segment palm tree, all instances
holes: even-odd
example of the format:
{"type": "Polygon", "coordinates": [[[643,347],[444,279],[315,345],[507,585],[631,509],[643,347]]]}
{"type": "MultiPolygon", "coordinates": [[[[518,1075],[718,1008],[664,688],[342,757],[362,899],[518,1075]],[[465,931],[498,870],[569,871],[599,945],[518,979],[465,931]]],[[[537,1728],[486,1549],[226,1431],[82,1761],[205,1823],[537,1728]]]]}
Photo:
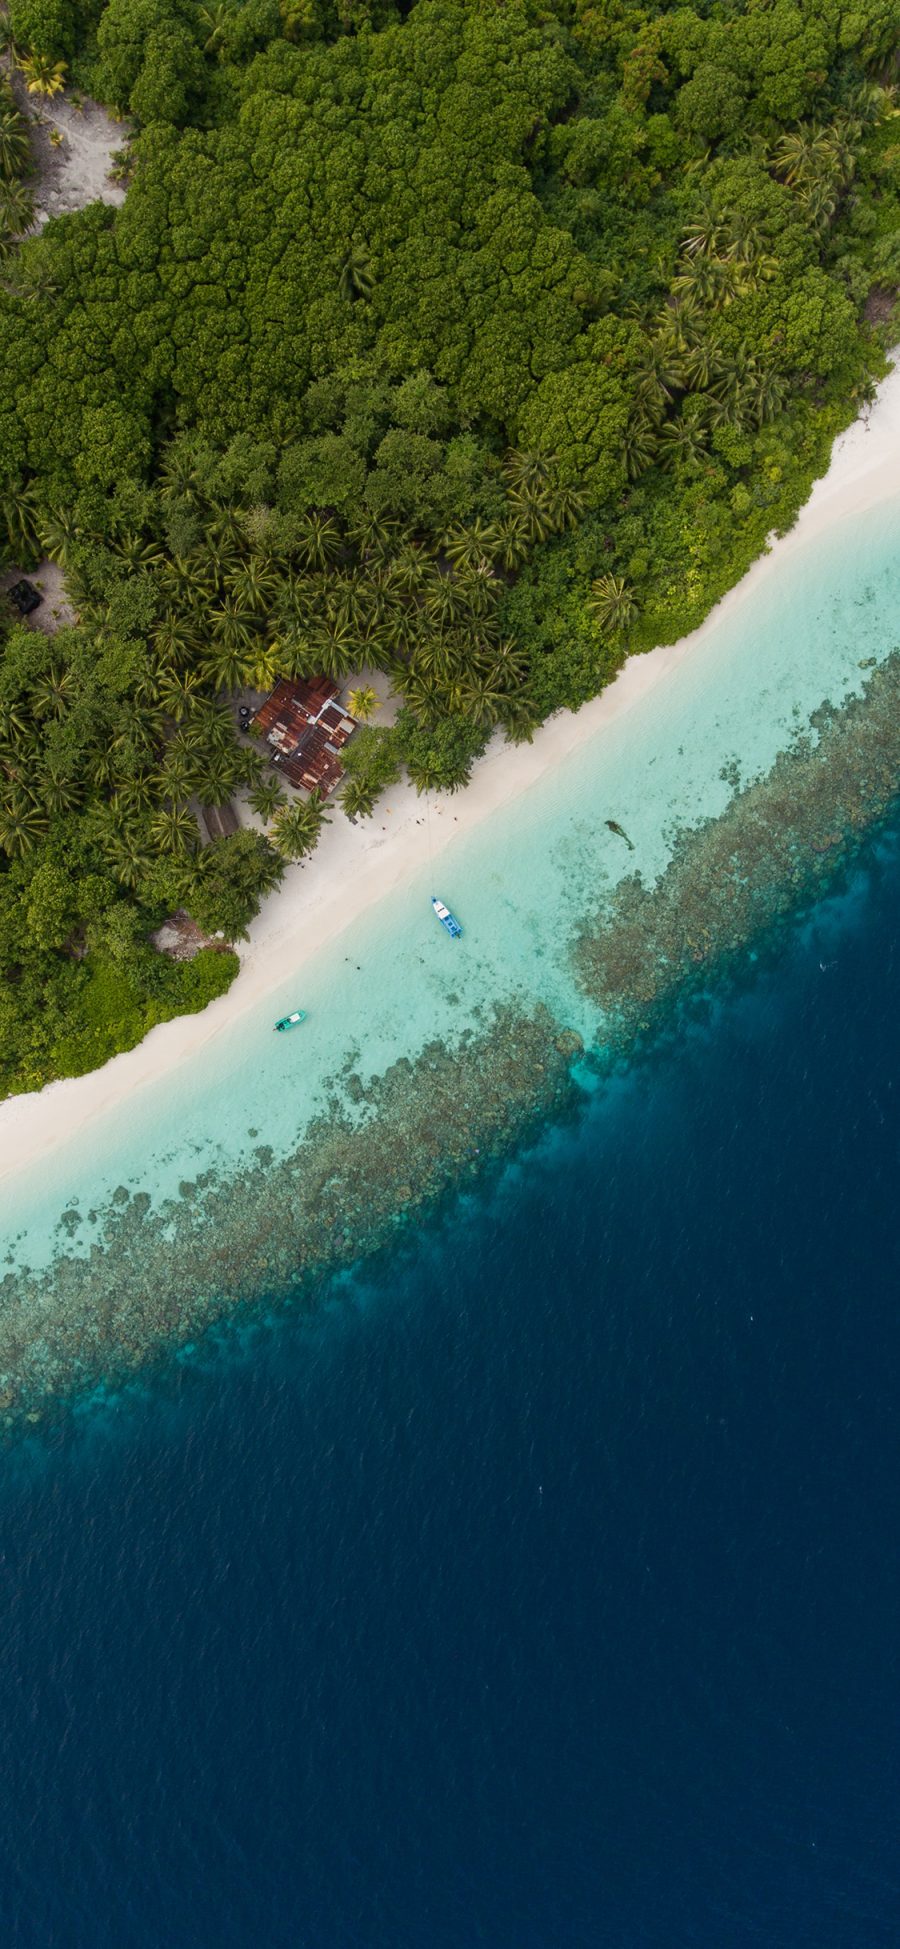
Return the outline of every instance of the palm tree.
{"type": "Polygon", "coordinates": [[[665,423],[660,436],[660,461],[664,465],[680,461],[688,467],[695,467],[706,456],[707,450],[703,429],[697,422],[680,416],[665,423]]]}
{"type": "Polygon", "coordinates": [[[389,586],[406,593],[415,593],[421,590],[429,573],[430,565],[424,550],[412,541],[406,540],[387,566],[386,577],[389,586]]]}
{"type": "Polygon", "coordinates": [[[3,730],[6,738],[11,737],[17,747],[32,734],[29,705],[20,699],[13,699],[4,703],[2,716],[3,730]]]}
{"type": "Polygon", "coordinates": [[[450,625],[459,617],[462,606],[459,583],[451,576],[438,572],[435,577],[424,600],[424,613],[439,629],[445,625],[450,625]]]}
{"type": "Polygon", "coordinates": [[[159,703],[165,714],[177,724],[181,723],[201,693],[201,677],[199,672],[191,672],[180,676],[165,670],[160,677],[158,688],[159,703]]]}
{"type": "Polygon", "coordinates": [[[254,556],[238,565],[226,575],[225,582],[229,593],[240,607],[249,611],[267,613],[280,587],[282,578],[272,568],[254,556]]]}
{"type": "Polygon", "coordinates": [[[426,677],[439,683],[448,681],[453,670],[456,653],[455,644],[438,630],[424,632],[415,649],[410,666],[410,675],[426,677]]]}
{"type": "Polygon", "coordinates": [[[347,621],[338,619],[325,625],[315,635],[313,647],[318,666],[322,674],[338,681],[346,677],[359,661],[359,636],[347,621]]]}
{"type": "Polygon", "coordinates": [[[512,743],[532,743],[540,719],[526,698],[516,697],[506,700],[502,714],[502,720],[507,740],[512,743]]]}
{"type": "Polygon", "coordinates": [[[108,742],[103,742],[92,752],[89,769],[90,782],[93,786],[101,790],[113,783],[116,773],[116,767],[114,757],[108,742]]]}
{"type": "Polygon", "coordinates": [[[27,168],[30,161],[30,144],[25,121],[9,99],[0,102],[0,174],[8,181],[15,181],[27,168]]]}
{"type": "Polygon", "coordinates": [[[205,641],[198,628],[186,614],[177,612],[162,618],[152,630],[151,639],[154,653],[160,669],[170,670],[188,663],[203,647],[205,641]]]}
{"type": "Polygon", "coordinates": [[[491,563],[501,539],[496,525],[476,518],[469,527],[457,523],[444,535],[441,545],[444,554],[454,567],[477,568],[483,563],[491,563]]]}
{"type": "Polygon", "coordinates": [[[42,803],[51,814],[60,815],[74,810],[81,801],[82,794],[78,782],[50,764],[41,778],[39,788],[42,803]]]}
{"type": "Polygon", "coordinates": [[[278,779],[271,778],[261,779],[253,786],[248,795],[249,804],[255,813],[265,821],[270,820],[277,811],[288,803],[278,779]]]}
{"type": "Polygon", "coordinates": [[[417,718],[425,724],[433,724],[441,714],[442,702],[442,694],[439,684],[430,676],[419,669],[414,669],[405,674],[401,686],[405,700],[417,718]]]}
{"type": "Polygon", "coordinates": [[[296,527],[294,539],[294,551],[304,565],[310,568],[324,569],[340,555],[343,543],[340,527],[333,517],[315,510],[300,517],[296,527]]]}
{"type": "Polygon", "coordinates": [[[117,880],[132,891],[145,879],[152,869],[154,858],[146,842],[145,830],[141,827],[127,823],[115,827],[109,837],[105,850],[112,870],[117,880]]]}
{"type": "Polygon", "coordinates": [[[745,211],[739,207],[735,207],[722,227],[721,240],[721,254],[753,268],[758,275],[760,265],[767,260],[765,226],[761,226],[745,211]]]}
{"type": "Polygon", "coordinates": [[[354,517],[347,530],[348,538],[357,548],[364,559],[368,557],[383,557],[393,544],[399,525],[394,519],[382,514],[374,513],[363,506],[354,517]]]}
{"type": "Polygon", "coordinates": [[[350,690],[347,701],[349,714],[358,722],[365,723],[369,720],[378,706],[379,698],[373,686],[367,685],[350,690]]]}
{"type": "Polygon", "coordinates": [[[215,55],[220,61],[224,59],[228,25],[235,15],[234,0],[220,0],[220,4],[201,7],[199,14],[199,24],[206,37],[202,43],[203,53],[210,55],[215,55]]]}
{"type": "Polygon", "coordinates": [[[255,690],[263,692],[272,691],[284,669],[284,655],[280,644],[274,641],[267,644],[262,644],[247,664],[247,676],[255,690]]]}
{"type": "Polygon", "coordinates": [[[176,440],[168,446],[161,467],[161,481],[163,497],[167,499],[186,499],[197,503],[204,498],[201,478],[194,455],[190,447],[176,440]]]}
{"type": "Polygon", "coordinates": [[[685,379],[691,388],[705,390],[721,372],[720,358],[716,346],[706,337],[697,341],[685,355],[683,370],[685,379]]]}
{"type": "Polygon", "coordinates": [[[182,804],[190,797],[195,787],[198,767],[181,741],[173,741],[166,754],[162,770],[154,782],[156,798],[182,804]]]}
{"type": "Polygon", "coordinates": [[[322,802],[318,797],[310,797],[284,806],[276,812],[270,830],[270,840],[275,849],[285,860],[297,860],[312,851],[317,842],[324,824],[328,822],[322,802]]]}
{"type": "Polygon", "coordinates": [[[33,219],[34,207],[31,192],[23,182],[6,180],[0,176],[0,226],[13,237],[19,237],[28,229],[33,219]]]}
{"type": "Polygon", "coordinates": [[[217,807],[227,804],[231,799],[238,783],[234,754],[213,750],[206,754],[202,763],[197,766],[194,776],[195,792],[202,803],[217,807]]]}
{"type": "Polygon", "coordinates": [[[63,717],[72,699],[73,689],[72,673],[59,664],[52,664],[36,681],[31,697],[31,708],[36,718],[40,719],[46,716],[63,717]]]}
{"type": "Polygon", "coordinates": [[[487,677],[474,673],[460,682],[458,694],[458,704],[464,714],[480,727],[492,726],[497,722],[506,701],[503,691],[496,688],[487,677]]]}
{"type": "Polygon", "coordinates": [[[546,505],[555,527],[560,533],[568,528],[575,528],[584,517],[585,505],[583,495],[574,487],[554,479],[549,484],[545,492],[546,505]]]}
{"type": "Polygon", "coordinates": [[[489,634],[495,626],[497,609],[504,587],[488,565],[484,565],[479,569],[458,574],[454,579],[454,589],[456,597],[456,617],[460,627],[467,628],[476,623],[489,634]]]}
{"type": "Polygon", "coordinates": [[[621,633],[631,624],[637,615],[638,605],[633,589],[625,578],[608,573],[595,578],[585,605],[588,612],[601,629],[614,633],[621,633]]]}
{"type": "Polygon", "coordinates": [[[752,395],[754,416],[760,426],[777,416],[784,406],[785,396],[785,387],[781,377],[769,370],[760,373],[754,382],[752,395]]]}
{"type": "Polygon", "coordinates": [[[124,562],[130,571],[135,572],[160,565],[165,559],[163,552],[157,543],[148,540],[133,531],[126,531],[111,541],[110,547],[124,562]]]}
{"type": "Polygon", "coordinates": [[[159,580],[173,607],[178,608],[195,603],[202,604],[207,602],[214,596],[216,589],[216,577],[208,558],[198,560],[196,556],[186,558],[176,555],[166,559],[160,571],[159,580]]]}
{"type": "Polygon", "coordinates": [[[543,489],[550,477],[553,465],[552,457],[533,451],[511,449],[505,454],[502,466],[503,476],[508,486],[515,490],[529,489],[536,493],[543,489]]]}
{"type": "Polygon", "coordinates": [[[825,171],[830,171],[833,161],[833,149],[828,132],[820,125],[801,123],[797,129],[781,136],[775,146],[773,157],[773,166],[776,174],[791,187],[808,186],[825,171]]]}
{"type": "Polygon", "coordinates": [[[21,487],[8,477],[0,497],[0,510],[9,546],[14,560],[37,556],[39,545],[38,514],[36,499],[32,487],[21,487]]]}
{"type": "Polygon", "coordinates": [[[42,545],[49,560],[65,568],[69,563],[74,547],[83,534],[69,509],[54,509],[43,516],[39,524],[39,534],[42,545]]]}
{"type": "Polygon", "coordinates": [[[20,794],[16,794],[0,802],[0,848],[11,858],[27,856],[47,830],[47,820],[45,815],[33,801],[20,794]]]}
{"type": "Polygon", "coordinates": [[[837,198],[834,192],[823,182],[812,184],[802,196],[803,210],[815,230],[822,232],[827,229],[835,215],[837,208],[837,198]]]}
{"type": "Polygon", "coordinates": [[[530,542],[539,543],[546,541],[555,531],[556,523],[553,509],[548,499],[546,485],[538,489],[527,484],[511,489],[509,503],[513,517],[519,521],[530,542]]]}
{"type": "Polygon", "coordinates": [[[702,211],[688,227],[682,241],[682,251],[691,257],[717,255],[722,237],[722,228],[721,221],[708,204],[704,204],[702,211]]]}
{"type": "Polygon", "coordinates": [[[623,450],[627,475],[630,480],[635,480],[651,466],[656,456],[657,438],[655,430],[645,416],[640,413],[633,415],[626,428],[623,438],[623,450]]]}
{"type": "Polygon", "coordinates": [[[199,834],[195,819],[185,806],[175,804],[158,808],[150,826],[150,833],[153,840],[165,853],[184,854],[194,851],[199,840],[199,834]]]}
{"type": "Polygon", "coordinates": [[[117,788],[111,802],[116,812],[125,823],[134,815],[146,813],[157,801],[157,794],[155,782],[147,773],[135,773],[123,781],[117,788]]]}
{"type": "Polygon", "coordinates": [[[526,653],[518,647],[512,639],[506,639],[490,646],[480,663],[483,673],[497,689],[512,693],[521,685],[527,673],[528,661],[526,653]]]}
{"type": "Polygon", "coordinates": [[[525,525],[517,515],[511,515],[498,524],[498,537],[497,558],[507,571],[514,571],[524,560],[528,552],[529,543],[525,525]]]}
{"type": "Polygon", "coordinates": [[[65,86],[66,65],[64,61],[53,62],[50,57],[37,51],[19,59],[18,64],[29,94],[49,98],[61,93],[65,86]]]}
{"type": "Polygon", "coordinates": [[[701,306],[716,309],[725,307],[752,286],[745,266],[716,257],[701,256],[685,260],[682,271],[673,279],[673,291],[687,294],[695,298],[701,306]]]}
{"type": "Polygon", "coordinates": [[[355,242],[350,245],[342,262],[339,283],[340,295],[349,302],[371,297],[375,287],[375,277],[370,255],[365,243],[355,242]]]}
{"type": "Polygon", "coordinates": [[[230,693],[239,690],[244,684],[248,671],[247,647],[245,641],[227,641],[221,636],[210,648],[202,666],[201,673],[204,681],[218,694],[230,693]]]}
{"type": "Polygon", "coordinates": [[[245,655],[258,645],[259,631],[259,622],[252,612],[240,606],[232,596],[226,594],[219,603],[208,609],[207,616],[218,645],[242,651],[245,655]]]}
{"type": "Polygon", "coordinates": [[[344,811],[350,819],[365,818],[371,816],[376,802],[376,793],[368,782],[352,775],[346,779],[342,789],[341,800],[344,811]]]}
{"type": "Polygon", "coordinates": [[[739,345],[730,355],[727,364],[723,366],[710,388],[710,397],[724,409],[724,416],[730,424],[741,425],[745,420],[748,403],[754,396],[759,377],[759,371],[756,360],[743,345],[739,345]]]}
{"type": "Polygon", "coordinates": [[[213,513],[206,529],[206,537],[213,566],[218,569],[221,551],[240,550],[246,545],[245,527],[246,517],[243,511],[217,501],[214,505],[213,513]]]}

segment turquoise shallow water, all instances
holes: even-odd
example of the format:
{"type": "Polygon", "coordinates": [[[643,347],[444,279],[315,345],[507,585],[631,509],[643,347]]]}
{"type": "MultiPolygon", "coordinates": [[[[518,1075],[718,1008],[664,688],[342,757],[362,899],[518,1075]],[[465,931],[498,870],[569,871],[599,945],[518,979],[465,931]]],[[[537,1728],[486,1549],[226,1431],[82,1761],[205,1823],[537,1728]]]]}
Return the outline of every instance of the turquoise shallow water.
{"type": "Polygon", "coordinates": [[[159,1202],[212,1165],[232,1167],[261,1143],[281,1154],[291,1148],[350,1068],[366,1080],[436,1037],[445,1043],[488,1016],[494,1002],[546,1003],[561,1024],[577,1029],[588,1044],[602,1038],[602,1023],[575,983],[569,947],[580,918],[636,868],[650,881],[665,867],[679,831],[723,810],[737,787],[763,774],[825,700],[837,705],[862,688],[867,669],[897,647],[896,590],[900,581],[900,503],[888,503],[787,554],[713,620],[691,652],[634,710],[616,719],[531,790],[440,854],[440,891],[465,921],[465,941],[456,948],[445,939],[428,912],[429,879],[423,871],[348,930],[302,972],[302,990],[310,1024],[295,1038],[272,1038],[271,1018],[298,998],[296,980],[211,1040],[196,1057],[93,1125],[87,1138],[53,1153],[52,1176],[31,1169],[3,1187],[6,1263],[42,1265],[58,1247],[61,1211],[78,1206],[83,1222],[65,1241],[67,1251],[87,1251],[100,1213],[117,1184],[147,1191],[159,1202]],[[630,834],[633,853],[605,827],[611,816],[630,834]]]}

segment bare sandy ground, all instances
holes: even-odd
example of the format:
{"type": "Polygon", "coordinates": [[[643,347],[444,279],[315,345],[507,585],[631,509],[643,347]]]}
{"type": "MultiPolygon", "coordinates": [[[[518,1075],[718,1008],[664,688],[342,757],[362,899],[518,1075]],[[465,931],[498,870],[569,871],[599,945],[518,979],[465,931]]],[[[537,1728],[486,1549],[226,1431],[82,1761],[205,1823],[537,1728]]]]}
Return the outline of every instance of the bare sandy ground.
{"type": "MultiPolygon", "coordinates": [[[[184,1017],[155,1029],[140,1045],[89,1076],[52,1083],[44,1091],[0,1104],[0,1179],[43,1158],[58,1144],[86,1130],[106,1110],[182,1063],[279,987],[355,920],[426,863],[430,849],[421,800],[409,784],[392,789],[370,820],[352,826],[338,808],[311,861],[290,868],[280,890],[265,903],[241,952],[242,969],[230,991],[199,1015],[184,1017]]],[[[900,367],[880,387],[874,407],[836,442],[828,474],[817,483],[791,534],[776,542],[696,632],[677,643],[628,660],[614,683],[576,715],[561,712],[541,728],[531,746],[509,747],[497,736],[475,769],[470,785],[459,795],[431,797],[431,855],[523,793],[626,712],[633,711],[734,608],[751,600],[762,582],[792,552],[845,519],[900,493],[900,367]]]]}
{"type": "Polygon", "coordinates": [[[7,60],[5,64],[19,107],[32,123],[32,141],[36,173],[34,183],[35,229],[40,229],[52,217],[82,209],[94,200],[117,206],[125,201],[125,188],[109,179],[115,153],[126,146],[129,130],[126,122],[117,122],[102,106],[84,97],[80,103],[67,94],[48,100],[29,97],[18,71],[7,60]]]}
{"type": "Polygon", "coordinates": [[[0,589],[7,590],[24,575],[40,592],[43,599],[41,605],[26,619],[27,625],[51,635],[61,628],[73,622],[75,612],[65,590],[63,569],[45,558],[36,569],[25,572],[18,568],[7,570],[0,579],[0,589]]]}

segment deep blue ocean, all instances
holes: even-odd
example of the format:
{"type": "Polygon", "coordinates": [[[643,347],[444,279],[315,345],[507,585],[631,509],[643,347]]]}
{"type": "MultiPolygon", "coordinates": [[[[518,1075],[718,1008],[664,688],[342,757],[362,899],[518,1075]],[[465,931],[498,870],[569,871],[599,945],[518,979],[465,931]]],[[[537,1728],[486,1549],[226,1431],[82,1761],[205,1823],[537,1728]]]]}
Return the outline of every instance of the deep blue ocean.
{"type": "Polygon", "coordinates": [[[343,1284],[312,1320],[291,1314],[160,1373],[142,1391],[5,1456],[0,1504],[2,1755],[0,1759],[0,1941],[11,1949],[596,1949],[873,1949],[900,1943],[900,1226],[900,840],[895,840],[738,992],[592,1100],[584,1114],[402,1251],[343,1284]]]}

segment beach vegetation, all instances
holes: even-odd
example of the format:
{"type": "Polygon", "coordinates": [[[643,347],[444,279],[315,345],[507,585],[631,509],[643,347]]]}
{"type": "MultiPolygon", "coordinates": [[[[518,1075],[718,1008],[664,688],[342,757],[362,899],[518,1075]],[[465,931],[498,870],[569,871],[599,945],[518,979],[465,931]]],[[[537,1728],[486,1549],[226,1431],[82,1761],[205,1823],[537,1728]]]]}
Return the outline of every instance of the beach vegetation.
{"type": "Polygon", "coordinates": [[[302,799],[296,798],[276,811],[269,829],[272,845],[281,858],[287,861],[299,860],[314,850],[328,816],[320,799],[316,795],[302,799]]]}

